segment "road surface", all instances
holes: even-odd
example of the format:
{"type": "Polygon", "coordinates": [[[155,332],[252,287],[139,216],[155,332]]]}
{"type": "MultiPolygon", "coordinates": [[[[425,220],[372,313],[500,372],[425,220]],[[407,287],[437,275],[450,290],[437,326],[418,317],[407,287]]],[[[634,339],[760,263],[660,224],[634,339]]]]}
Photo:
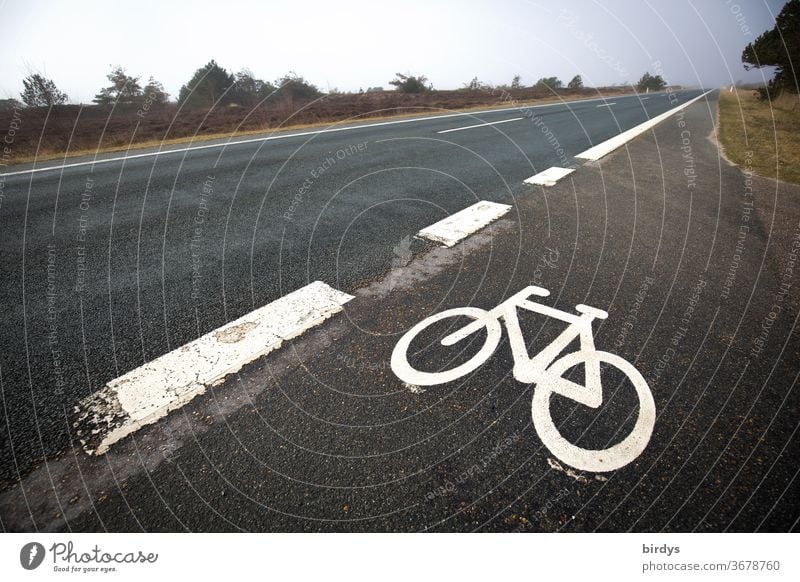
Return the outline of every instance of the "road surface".
{"type": "MultiPolygon", "coordinates": [[[[711,140],[716,113],[713,93],[597,163],[574,158],[579,153],[702,93],[689,91],[671,97],[664,94],[431,118],[301,135],[7,176],[0,219],[3,254],[2,394],[4,407],[2,520],[6,529],[462,531],[789,530],[797,527],[796,428],[797,295],[792,264],[798,225],[797,189],[750,177],[723,161],[711,140]],[[566,312],[583,303],[609,312],[608,320],[594,322],[597,347],[631,362],[647,383],[655,404],[654,427],[641,454],[617,471],[577,471],[544,444],[530,418],[534,385],[515,381],[507,333],[489,360],[471,375],[435,387],[401,382],[390,365],[392,350],[405,331],[435,313],[464,305],[490,309],[531,283],[551,290],[544,302],[566,312]],[[106,456],[88,458],[74,438],[74,406],[107,382],[317,279],[355,297],[342,313],[242,370],[161,421],[115,445],[106,456]],[[505,217],[448,250],[412,237],[416,232],[481,200],[511,205],[505,217]],[[578,169],[551,188],[532,186],[522,181],[552,166],[578,169]]],[[[568,439],[591,451],[609,447],[629,433],[640,412],[635,393],[619,378],[604,381],[605,406],[595,411],[554,396],[552,418],[568,439]]],[[[413,364],[435,370],[466,356],[431,340],[413,364]]],[[[529,350],[546,345],[562,328],[519,314],[529,350]]]]}

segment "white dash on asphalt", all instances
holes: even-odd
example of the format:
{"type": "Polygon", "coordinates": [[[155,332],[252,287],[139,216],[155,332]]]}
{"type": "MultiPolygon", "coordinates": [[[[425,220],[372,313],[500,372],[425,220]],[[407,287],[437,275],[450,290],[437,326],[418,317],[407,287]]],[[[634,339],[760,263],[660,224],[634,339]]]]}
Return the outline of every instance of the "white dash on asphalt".
{"type": "Polygon", "coordinates": [[[455,128],[439,131],[436,133],[441,134],[465,130],[475,128],[494,125],[506,123],[521,120],[525,117],[517,117],[498,121],[494,122],[489,122],[467,126],[455,128]]]}
{"type": "Polygon", "coordinates": [[[676,113],[692,104],[712,92],[707,90],[706,92],[647,121],[619,134],[576,155],[573,157],[594,161],[599,159],[630,141],[676,113]]]}
{"type": "Polygon", "coordinates": [[[420,231],[417,236],[439,243],[446,247],[451,247],[463,239],[503,216],[510,210],[512,206],[486,201],[480,201],[420,231]]]}
{"type": "Polygon", "coordinates": [[[111,445],[142,427],[155,422],[206,391],[207,387],[220,382],[228,375],[237,372],[246,364],[280,347],[283,342],[296,337],[340,311],[354,297],[337,290],[320,281],[315,281],[152,361],[109,382],[102,390],[84,399],[76,410],[79,414],[78,426],[88,428],[94,442],[86,447],[88,452],[98,454],[106,452],[111,445]]]}
{"type": "Polygon", "coordinates": [[[595,106],[598,107],[605,107],[613,105],[617,104],[615,103],[617,102],[613,102],[609,103],[605,103],[597,105],[595,106]]]}
{"type": "Polygon", "coordinates": [[[551,167],[523,181],[528,184],[546,186],[553,186],[561,179],[575,171],[576,169],[556,167],[551,167]]]}

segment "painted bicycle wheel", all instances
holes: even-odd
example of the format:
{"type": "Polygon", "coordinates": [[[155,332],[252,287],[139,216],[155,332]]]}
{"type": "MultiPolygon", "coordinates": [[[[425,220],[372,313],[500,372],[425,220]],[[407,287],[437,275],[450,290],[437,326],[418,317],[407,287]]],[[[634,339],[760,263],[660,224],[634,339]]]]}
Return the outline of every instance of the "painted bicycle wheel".
{"type": "Polygon", "coordinates": [[[394,373],[403,381],[413,385],[428,386],[454,381],[472,372],[486,361],[494,352],[502,336],[502,330],[500,322],[496,319],[488,318],[486,310],[470,307],[465,307],[447,310],[436,314],[422,321],[406,332],[394,348],[391,359],[391,366],[394,373]],[[480,350],[467,361],[451,369],[432,372],[421,371],[411,366],[408,360],[408,352],[412,342],[419,334],[432,325],[440,321],[452,317],[467,317],[475,320],[482,319],[487,332],[484,343],[480,350]]]}
{"type": "MultiPolygon", "coordinates": [[[[639,401],[638,417],[632,430],[622,441],[606,449],[599,450],[585,449],[574,444],[562,436],[552,418],[550,410],[550,398],[555,391],[548,387],[546,380],[537,384],[532,401],[532,413],[533,423],[541,441],[558,459],[577,469],[593,472],[606,472],[618,469],[628,464],[641,454],[649,442],[654,427],[656,414],[654,399],[645,379],[631,363],[617,355],[597,350],[596,355],[599,362],[608,364],[616,368],[626,375],[633,385],[639,401]]],[[[553,363],[548,369],[548,375],[559,378],[569,369],[586,361],[586,354],[580,351],[568,354],[553,363]]]]}

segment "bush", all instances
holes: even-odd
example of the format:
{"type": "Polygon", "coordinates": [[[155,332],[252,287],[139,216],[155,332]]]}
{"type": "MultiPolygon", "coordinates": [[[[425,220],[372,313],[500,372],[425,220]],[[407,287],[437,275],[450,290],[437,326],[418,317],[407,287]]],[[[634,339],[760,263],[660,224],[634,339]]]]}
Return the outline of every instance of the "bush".
{"type": "Polygon", "coordinates": [[[28,107],[35,107],[59,105],[66,103],[68,96],[60,91],[52,80],[44,77],[39,74],[32,74],[23,80],[24,91],[20,94],[23,101],[28,107]]]}
{"type": "Polygon", "coordinates": [[[395,86],[399,92],[406,93],[424,93],[433,89],[432,85],[428,84],[428,80],[426,76],[420,75],[421,76],[405,75],[397,72],[394,80],[389,81],[389,84],[395,86]]]}
{"type": "Polygon", "coordinates": [[[253,107],[269,97],[278,90],[273,84],[269,83],[255,77],[249,69],[244,68],[235,75],[236,83],[234,99],[238,103],[244,106],[253,107]]]}
{"type": "Polygon", "coordinates": [[[567,86],[568,89],[575,90],[583,88],[584,86],[581,75],[575,75],[569,82],[567,86]]]}
{"type": "Polygon", "coordinates": [[[761,100],[769,100],[771,101],[778,97],[783,91],[784,87],[781,78],[777,75],[768,82],[766,86],[757,87],[757,91],[761,100]]]}
{"type": "Polygon", "coordinates": [[[556,77],[548,77],[546,78],[541,78],[537,81],[536,86],[542,88],[546,88],[552,90],[558,89],[562,87],[562,82],[556,77]]]}
{"type": "Polygon", "coordinates": [[[649,72],[645,72],[637,84],[637,90],[642,91],[652,90],[659,91],[666,87],[666,83],[660,75],[651,76],[649,72]]]}
{"type": "Polygon", "coordinates": [[[277,86],[279,94],[288,99],[311,99],[316,98],[322,95],[321,90],[316,86],[308,82],[302,77],[291,71],[275,82],[277,86]]]}

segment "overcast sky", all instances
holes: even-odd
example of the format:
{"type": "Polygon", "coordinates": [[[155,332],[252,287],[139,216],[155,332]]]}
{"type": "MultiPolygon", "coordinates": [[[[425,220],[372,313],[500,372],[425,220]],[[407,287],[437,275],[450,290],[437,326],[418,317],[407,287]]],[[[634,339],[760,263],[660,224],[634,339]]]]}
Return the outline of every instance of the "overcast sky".
{"type": "Polygon", "coordinates": [[[144,81],[154,75],[174,97],[196,69],[212,58],[231,72],[248,66],[258,77],[272,81],[291,69],[323,89],[357,90],[371,86],[387,87],[395,72],[425,73],[437,89],[458,89],[474,77],[492,84],[509,83],[514,74],[521,74],[523,84],[533,84],[539,77],[556,76],[565,82],[580,73],[588,86],[635,82],[643,72],[660,73],[669,83],[713,87],[739,80],[756,81],[771,73],[762,71],[745,72],[739,60],[743,47],[771,26],[785,0],[572,0],[562,1],[490,0],[453,0],[349,1],[345,0],[185,1],[86,1],[0,0],[0,96],[18,98],[25,75],[38,71],[53,79],[73,102],[89,102],[106,81],[110,66],[119,64],[144,81]]]}

